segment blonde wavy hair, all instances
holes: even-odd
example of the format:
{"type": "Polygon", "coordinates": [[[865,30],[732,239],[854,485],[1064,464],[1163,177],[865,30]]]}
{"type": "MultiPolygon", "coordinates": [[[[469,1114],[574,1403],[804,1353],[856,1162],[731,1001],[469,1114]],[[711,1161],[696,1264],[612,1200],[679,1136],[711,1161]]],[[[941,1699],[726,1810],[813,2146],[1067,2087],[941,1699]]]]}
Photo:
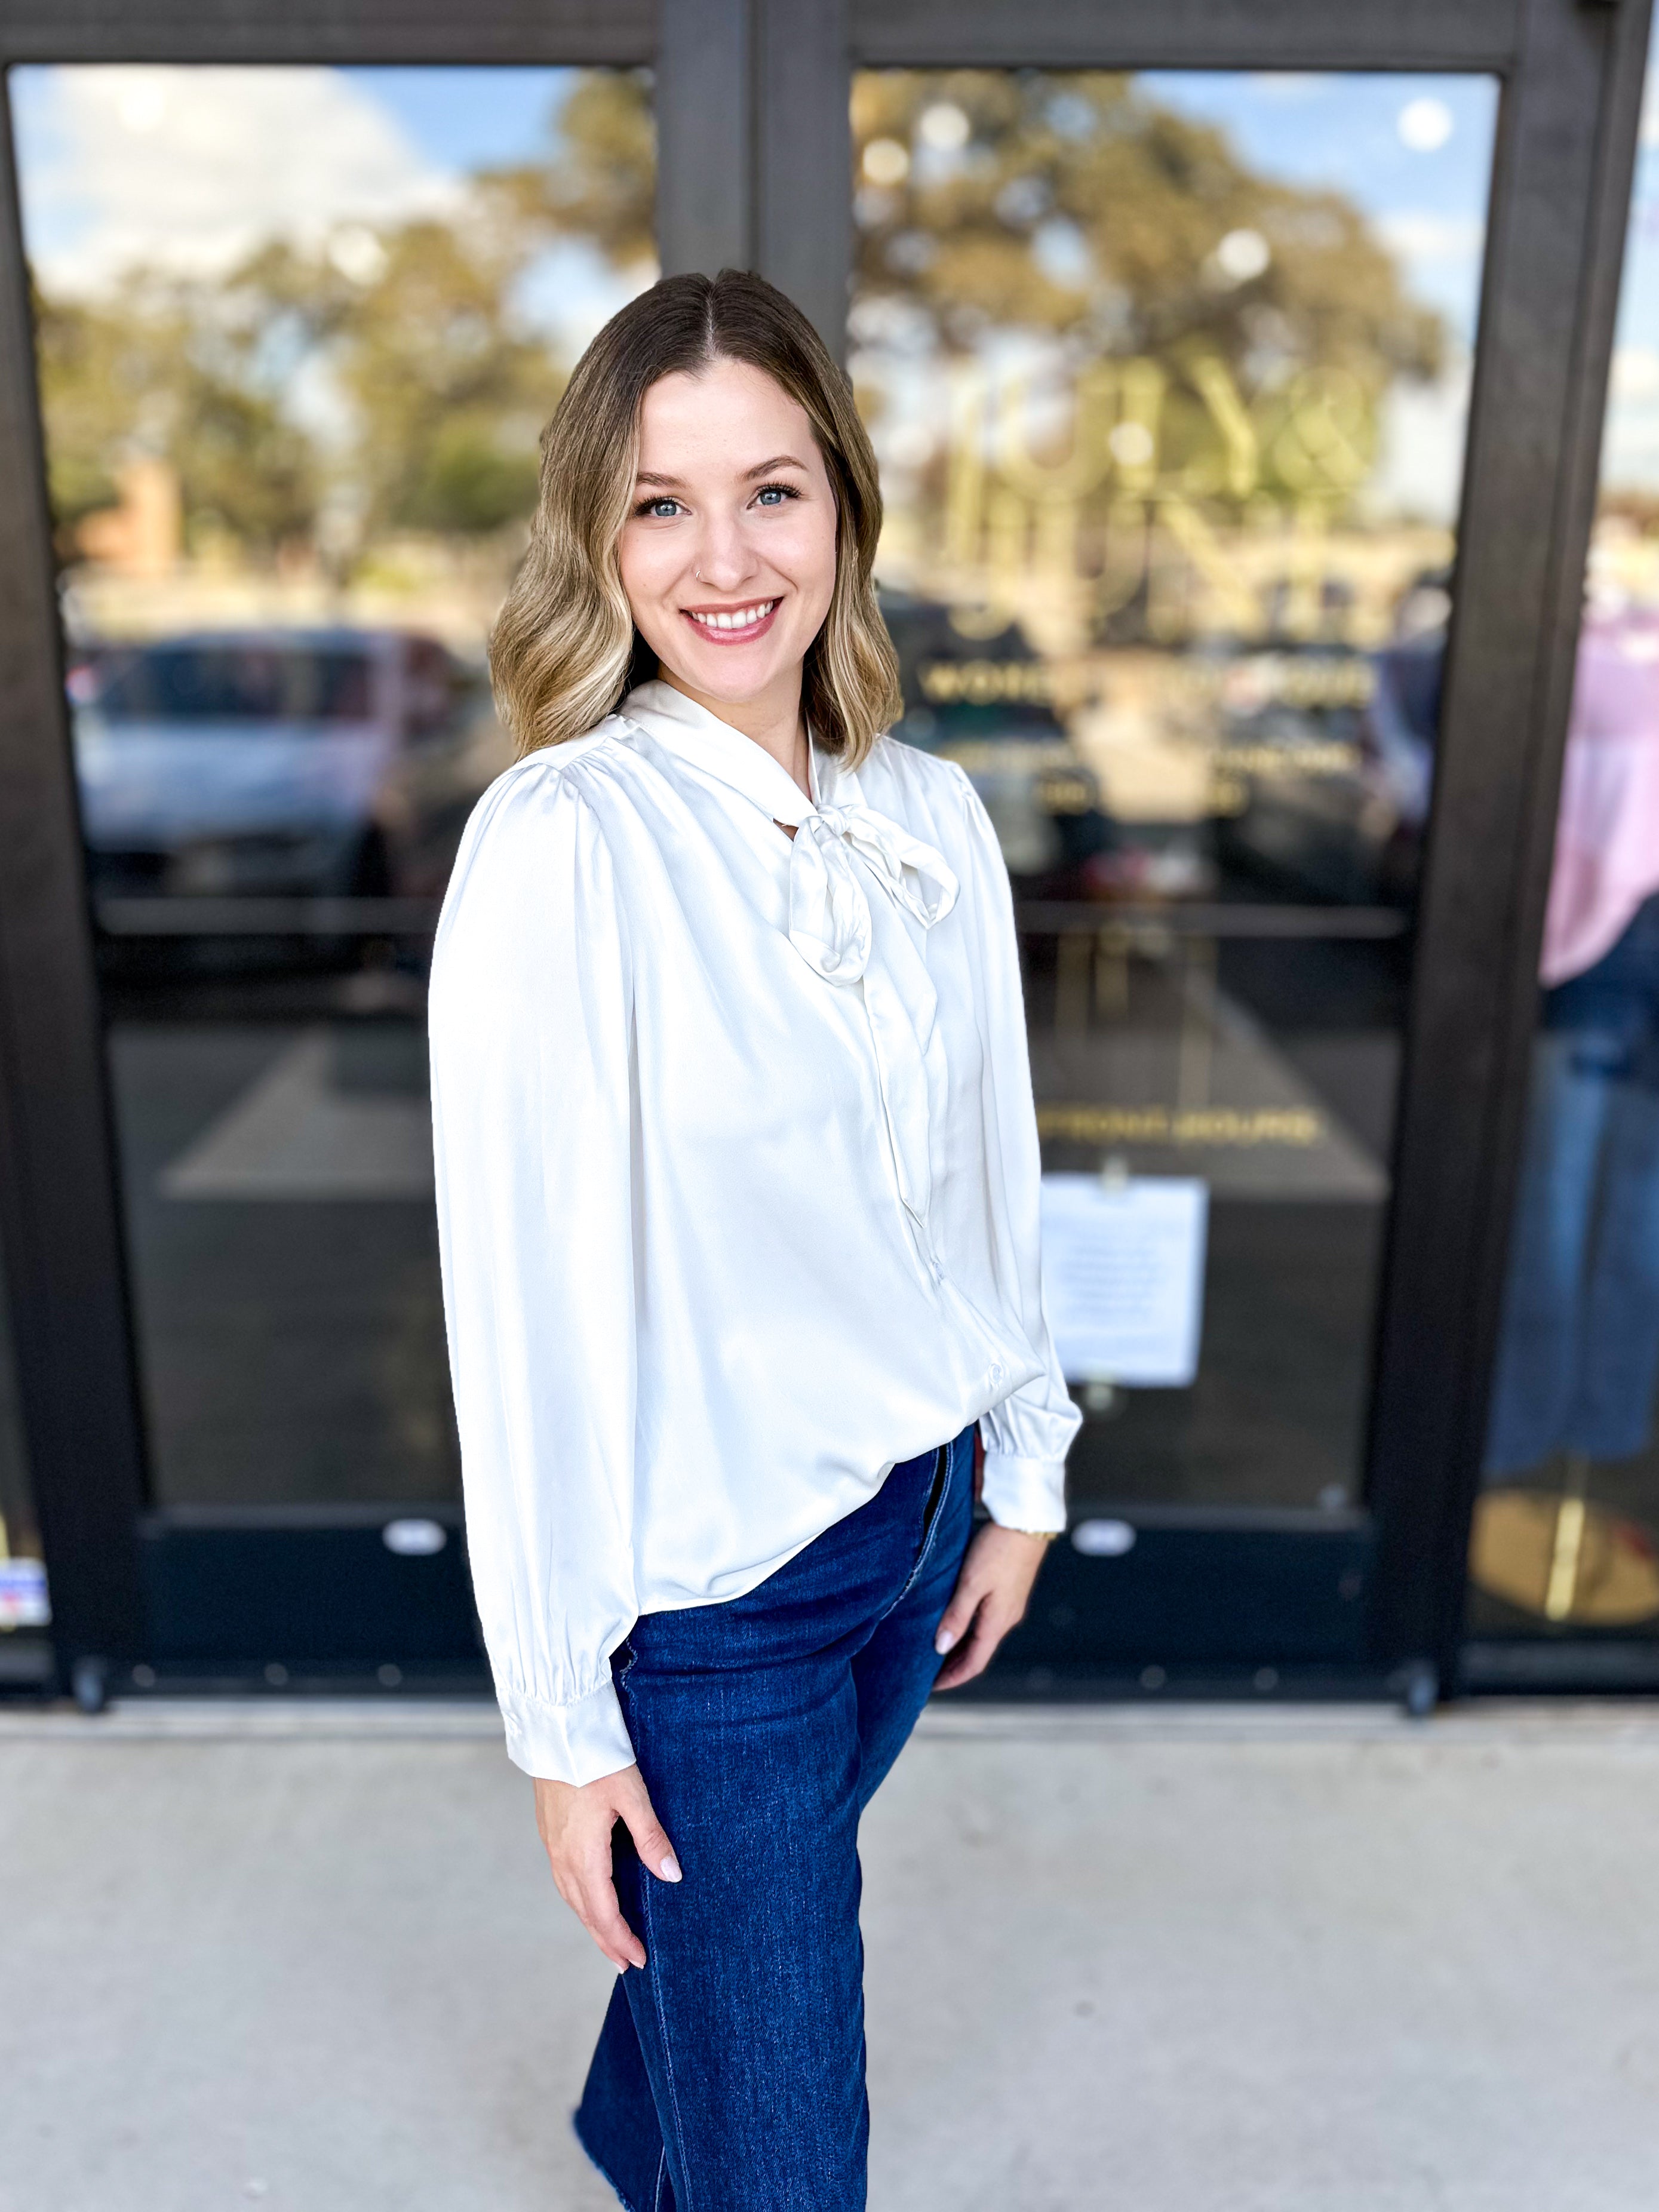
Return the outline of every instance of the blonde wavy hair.
{"type": "Polygon", "coordinates": [[[715,278],[690,274],[662,279],[612,317],[585,351],[543,435],[539,496],[527,551],[491,633],[489,655],[496,702],[520,756],[580,736],[603,720],[631,687],[657,673],[657,660],[635,629],[620,575],[617,544],[634,497],[641,405],[648,389],[666,374],[696,374],[723,359],[761,368],[805,410],[833,488],[837,507],[836,574],[830,610],[804,660],[802,708],[817,744],[855,768],[902,710],[896,658],[877,604],[872,574],[883,514],[877,464],[848,382],[805,314],[762,276],[727,268],[715,278]]]}

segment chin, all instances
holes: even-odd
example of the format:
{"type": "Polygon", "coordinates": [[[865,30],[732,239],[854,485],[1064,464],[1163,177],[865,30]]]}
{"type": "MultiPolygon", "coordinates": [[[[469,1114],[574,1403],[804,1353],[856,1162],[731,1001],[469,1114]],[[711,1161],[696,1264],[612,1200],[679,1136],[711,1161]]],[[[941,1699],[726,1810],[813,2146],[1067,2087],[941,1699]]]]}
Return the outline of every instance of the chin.
{"type": "Polygon", "coordinates": [[[756,674],[719,669],[701,673],[693,679],[706,696],[736,705],[746,704],[763,696],[789,665],[786,663],[756,674]]]}
{"type": "Polygon", "coordinates": [[[750,656],[745,648],[708,648],[686,659],[682,664],[685,679],[707,696],[741,706],[762,696],[781,678],[799,667],[805,655],[777,651],[768,639],[766,652],[750,656]]]}

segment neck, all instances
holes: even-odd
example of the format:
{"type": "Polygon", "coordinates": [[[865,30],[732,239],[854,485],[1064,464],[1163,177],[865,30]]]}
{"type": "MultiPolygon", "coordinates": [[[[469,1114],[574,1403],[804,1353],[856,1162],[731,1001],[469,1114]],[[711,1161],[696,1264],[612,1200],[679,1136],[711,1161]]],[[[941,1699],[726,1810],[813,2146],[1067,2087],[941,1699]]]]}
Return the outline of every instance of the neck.
{"type": "Polygon", "coordinates": [[[735,702],[704,694],[661,663],[659,678],[759,745],[783,768],[803,793],[811,799],[809,744],[800,708],[802,668],[799,664],[754,698],[735,702]]]}

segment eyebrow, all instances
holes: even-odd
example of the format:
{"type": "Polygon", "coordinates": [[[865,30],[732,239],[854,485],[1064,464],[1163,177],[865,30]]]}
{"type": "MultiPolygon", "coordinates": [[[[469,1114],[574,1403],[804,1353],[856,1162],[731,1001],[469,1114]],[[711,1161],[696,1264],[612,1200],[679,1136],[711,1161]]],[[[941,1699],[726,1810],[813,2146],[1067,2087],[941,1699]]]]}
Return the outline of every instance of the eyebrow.
{"type": "MultiPolygon", "coordinates": [[[[805,472],[805,464],[793,455],[781,453],[757,465],[744,472],[744,481],[751,480],[774,472],[781,468],[792,468],[805,472]]],[[[670,489],[684,489],[684,480],[670,475],[641,471],[636,472],[635,483],[670,489]]]]}

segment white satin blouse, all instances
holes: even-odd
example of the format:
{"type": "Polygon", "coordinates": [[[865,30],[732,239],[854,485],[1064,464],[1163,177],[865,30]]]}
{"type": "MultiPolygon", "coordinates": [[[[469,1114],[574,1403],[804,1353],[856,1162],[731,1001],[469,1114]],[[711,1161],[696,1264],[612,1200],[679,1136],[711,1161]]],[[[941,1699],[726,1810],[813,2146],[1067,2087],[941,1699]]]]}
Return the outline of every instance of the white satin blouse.
{"type": "Polygon", "coordinates": [[[465,833],[436,934],[430,997],[432,1092],[443,1282],[474,1589],[513,1759],[529,1773],[583,1784],[633,1760],[608,1662],[639,1615],[741,1595],[877,1492],[891,1468],[980,1421],[986,1449],[984,1503],[999,1522],[1037,1530],[1063,1528],[1063,1462],[1078,1424],[1044,1322],[1038,1277],[1039,1158],[1009,884],[990,823],[962,770],[884,737],[855,774],[812,747],[813,804],[762,747],[659,682],[639,688],[592,734],[524,759],[483,793],[465,833]]]}

